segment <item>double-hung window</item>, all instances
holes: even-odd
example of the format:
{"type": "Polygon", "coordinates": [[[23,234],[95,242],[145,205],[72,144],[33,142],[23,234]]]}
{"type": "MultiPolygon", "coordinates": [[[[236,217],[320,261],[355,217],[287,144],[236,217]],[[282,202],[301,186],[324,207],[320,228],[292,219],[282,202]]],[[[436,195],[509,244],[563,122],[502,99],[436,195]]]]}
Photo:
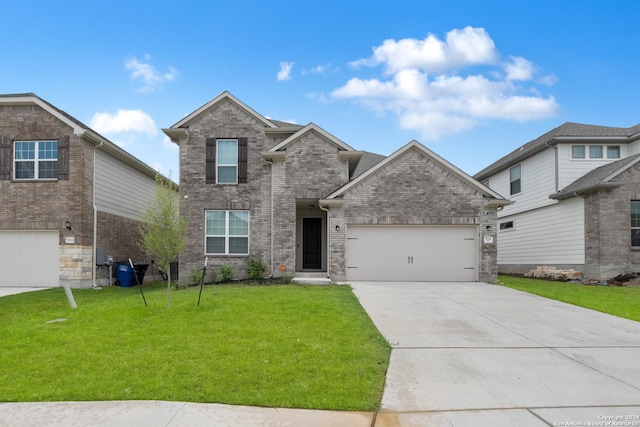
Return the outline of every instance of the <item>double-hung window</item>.
{"type": "Polygon", "coordinates": [[[521,164],[513,167],[509,170],[510,178],[510,195],[512,195],[520,193],[522,189],[521,172],[521,164]]]}
{"type": "Polygon", "coordinates": [[[635,248],[640,248],[640,201],[631,201],[631,213],[630,217],[631,221],[631,246],[635,248]]]}
{"type": "Polygon", "coordinates": [[[216,157],[217,161],[217,182],[220,184],[236,184],[238,181],[238,139],[217,139],[217,153],[216,157]]]}
{"type": "Polygon", "coordinates": [[[249,211],[241,211],[208,210],[205,214],[205,253],[208,255],[249,255],[249,211]]]}
{"type": "Polygon", "coordinates": [[[58,141],[16,141],[14,145],[14,179],[19,180],[45,180],[58,178],[58,141]]]}

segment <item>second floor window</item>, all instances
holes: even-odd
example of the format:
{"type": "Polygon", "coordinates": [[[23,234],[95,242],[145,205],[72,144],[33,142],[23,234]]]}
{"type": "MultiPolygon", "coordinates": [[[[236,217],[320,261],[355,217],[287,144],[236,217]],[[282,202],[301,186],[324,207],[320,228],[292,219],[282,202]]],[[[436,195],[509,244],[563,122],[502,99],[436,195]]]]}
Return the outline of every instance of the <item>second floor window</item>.
{"type": "Polygon", "coordinates": [[[217,182],[221,184],[236,184],[238,176],[238,141],[235,139],[217,139],[217,182]]]}
{"type": "Polygon", "coordinates": [[[207,184],[246,184],[248,173],[248,137],[228,138],[219,138],[211,137],[206,139],[205,164],[205,178],[207,184]]]}
{"type": "Polygon", "coordinates": [[[620,146],[607,146],[607,157],[610,158],[620,158],[620,146]]]}
{"type": "Polygon", "coordinates": [[[510,176],[510,195],[512,195],[520,193],[522,189],[521,180],[521,164],[513,167],[509,170],[510,176]]]}
{"type": "Polygon", "coordinates": [[[14,147],[14,179],[19,180],[37,180],[58,179],[58,141],[16,141],[14,147]]]}

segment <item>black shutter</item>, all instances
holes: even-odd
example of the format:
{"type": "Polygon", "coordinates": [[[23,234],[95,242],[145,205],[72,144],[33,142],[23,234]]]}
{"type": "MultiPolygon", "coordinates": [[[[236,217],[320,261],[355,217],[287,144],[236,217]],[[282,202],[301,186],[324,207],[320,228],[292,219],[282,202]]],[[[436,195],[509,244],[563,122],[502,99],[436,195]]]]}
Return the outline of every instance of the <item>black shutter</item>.
{"type": "Polygon", "coordinates": [[[59,138],[58,143],[58,180],[68,180],[69,170],[69,137],[70,136],[66,135],[59,138]]]}
{"type": "Polygon", "coordinates": [[[241,138],[238,138],[238,183],[240,184],[247,183],[247,168],[248,146],[248,140],[245,136],[241,138]]]}
{"type": "Polygon", "coordinates": [[[216,138],[206,138],[206,184],[216,184],[216,138]]]}
{"type": "Polygon", "coordinates": [[[11,149],[12,147],[10,138],[7,136],[0,136],[0,180],[11,180],[11,149]]]}

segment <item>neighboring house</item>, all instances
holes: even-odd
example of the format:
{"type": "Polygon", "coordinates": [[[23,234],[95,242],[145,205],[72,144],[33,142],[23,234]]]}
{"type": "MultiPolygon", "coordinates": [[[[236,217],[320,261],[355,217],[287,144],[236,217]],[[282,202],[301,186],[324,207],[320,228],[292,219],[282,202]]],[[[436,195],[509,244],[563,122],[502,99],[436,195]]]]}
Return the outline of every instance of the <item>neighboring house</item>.
{"type": "Polygon", "coordinates": [[[303,126],[271,120],[259,114],[227,92],[223,93],[164,131],[180,148],[180,193],[183,201],[182,212],[188,223],[188,246],[180,261],[180,271],[187,272],[201,267],[207,257],[210,272],[223,263],[233,266],[236,278],[246,277],[246,267],[250,258],[261,259],[268,268],[267,274],[275,276],[311,273],[336,281],[372,280],[409,281],[496,281],[496,209],[510,202],[439,157],[414,140],[387,157],[355,150],[314,123],[303,126]]]}
{"type": "Polygon", "coordinates": [[[524,273],[539,266],[552,266],[576,269],[589,278],[601,280],[617,276],[622,265],[628,263],[640,269],[640,124],[630,128],[621,128],[565,123],[514,151],[473,176],[499,193],[509,197],[515,203],[498,212],[499,226],[498,264],[500,273],[524,273]]]}
{"type": "Polygon", "coordinates": [[[2,262],[0,286],[49,286],[68,285],[76,287],[96,286],[97,276],[108,277],[108,269],[95,263],[103,264],[104,259],[96,259],[96,253],[113,256],[116,261],[132,258],[137,261],[145,258],[139,247],[139,219],[149,199],[155,195],[155,171],[82,123],[35,95],[29,94],[0,95],[0,258],[2,262]]]}

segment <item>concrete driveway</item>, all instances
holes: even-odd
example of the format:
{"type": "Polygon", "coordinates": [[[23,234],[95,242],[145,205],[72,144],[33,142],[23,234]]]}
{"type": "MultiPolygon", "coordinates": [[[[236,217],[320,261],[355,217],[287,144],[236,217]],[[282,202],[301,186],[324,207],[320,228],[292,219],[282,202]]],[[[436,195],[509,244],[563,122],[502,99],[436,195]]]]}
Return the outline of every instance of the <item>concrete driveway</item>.
{"type": "Polygon", "coordinates": [[[640,323],[547,299],[499,286],[482,283],[405,283],[357,282],[352,284],[355,293],[377,327],[393,347],[381,407],[374,426],[485,426],[626,425],[640,427],[640,323]]]}

